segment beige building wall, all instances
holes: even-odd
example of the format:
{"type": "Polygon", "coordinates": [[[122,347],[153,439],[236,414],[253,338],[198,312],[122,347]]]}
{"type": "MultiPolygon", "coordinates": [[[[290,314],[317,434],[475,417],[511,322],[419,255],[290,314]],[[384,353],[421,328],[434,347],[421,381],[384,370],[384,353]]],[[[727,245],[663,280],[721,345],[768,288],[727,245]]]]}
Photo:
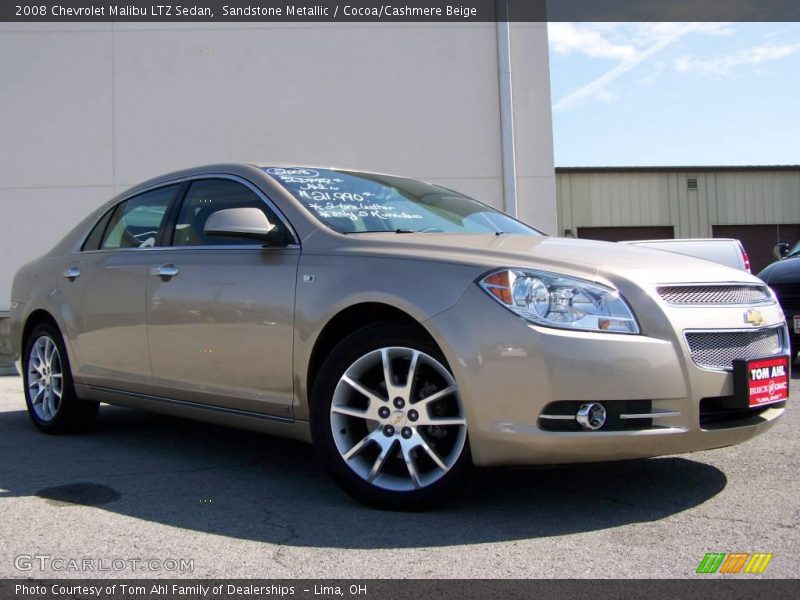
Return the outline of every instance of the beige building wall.
{"type": "MultiPolygon", "coordinates": [[[[95,24],[0,24],[0,252],[0,312],[8,308],[12,276],[22,263],[43,253],[87,212],[122,190],[149,177],[191,165],[236,161],[328,164],[410,175],[452,187],[500,208],[503,203],[497,26],[493,23],[399,24],[95,24]]],[[[520,217],[549,232],[556,233],[556,211],[546,27],[542,24],[521,24],[511,27],[520,217]]]]}
{"type": "Polygon", "coordinates": [[[547,30],[545,23],[512,23],[510,27],[514,110],[516,165],[518,204],[518,217],[549,234],[557,234],[557,215],[553,202],[556,195],[554,173],[550,165],[553,160],[553,133],[551,113],[551,101],[547,30]]]}
{"type": "Polygon", "coordinates": [[[559,169],[557,175],[558,230],[561,235],[568,229],[574,232],[582,227],[616,227],[675,226],[675,238],[712,237],[712,225],[800,224],[800,167],[738,169],[732,168],[684,170],[608,169],[559,169]],[[697,180],[696,190],[689,189],[689,179],[697,180]]]}

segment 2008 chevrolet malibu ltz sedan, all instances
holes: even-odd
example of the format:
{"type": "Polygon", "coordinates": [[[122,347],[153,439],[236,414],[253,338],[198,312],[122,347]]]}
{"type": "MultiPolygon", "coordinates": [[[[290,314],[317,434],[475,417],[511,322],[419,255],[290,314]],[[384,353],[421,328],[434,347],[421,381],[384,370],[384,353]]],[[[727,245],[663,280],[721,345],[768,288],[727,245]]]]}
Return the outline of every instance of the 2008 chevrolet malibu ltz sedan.
{"type": "Polygon", "coordinates": [[[47,434],[82,430],[94,420],[99,402],[147,409],[312,441],[330,474],[353,497],[376,506],[413,510],[445,502],[464,482],[473,466],[570,463],[648,457],[734,445],[766,431],[784,411],[789,379],[788,334],[783,313],[769,287],[748,273],[688,257],[609,243],[549,237],[504,214],[447,188],[401,177],[339,169],[218,165],[174,173],[140,184],[95,211],[44,256],[22,267],[13,283],[11,321],[29,413],[36,426],[47,434]]]}

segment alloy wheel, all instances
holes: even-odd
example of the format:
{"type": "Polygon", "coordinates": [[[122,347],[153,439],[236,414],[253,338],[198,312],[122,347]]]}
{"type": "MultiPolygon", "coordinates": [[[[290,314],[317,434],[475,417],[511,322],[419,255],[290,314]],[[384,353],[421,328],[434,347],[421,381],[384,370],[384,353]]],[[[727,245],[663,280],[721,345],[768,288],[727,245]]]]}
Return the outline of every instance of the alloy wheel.
{"type": "Polygon", "coordinates": [[[334,441],[342,459],[348,467],[362,479],[380,488],[391,491],[409,491],[425,488],[440,480],[454,466],[465,447],[467,427],[455,380],[446,367],[435,358],[419,350],[403,347],[385,347],[370,352],[355,361],[341,376],[335,389],[330,411],[330,421],[334,441]]]}
{"type": "Polygon", "coordinates": [[[46,335],[41,335],[32,345],[28,359],[27,372],[27,383],[29,396],[33,410],[37,418],[45,422],[49,422],[53,420],[58,412],[63,394],[63,370],[61,358],[56,344],[52,338],[46,335]]]}

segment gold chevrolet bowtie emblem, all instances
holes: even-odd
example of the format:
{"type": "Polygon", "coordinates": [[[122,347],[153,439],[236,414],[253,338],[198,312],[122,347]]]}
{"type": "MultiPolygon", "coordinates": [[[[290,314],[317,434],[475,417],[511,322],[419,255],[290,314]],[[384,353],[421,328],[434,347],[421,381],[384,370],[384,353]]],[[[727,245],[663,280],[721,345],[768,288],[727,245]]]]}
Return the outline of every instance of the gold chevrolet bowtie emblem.
{"type": "Polygon", "coordinates": [[[759,310],[753,309],[748,309],[744,314],[744,322],[756,326],[760,326],[764,324],[765,320],[762,314],[759,310]]]}

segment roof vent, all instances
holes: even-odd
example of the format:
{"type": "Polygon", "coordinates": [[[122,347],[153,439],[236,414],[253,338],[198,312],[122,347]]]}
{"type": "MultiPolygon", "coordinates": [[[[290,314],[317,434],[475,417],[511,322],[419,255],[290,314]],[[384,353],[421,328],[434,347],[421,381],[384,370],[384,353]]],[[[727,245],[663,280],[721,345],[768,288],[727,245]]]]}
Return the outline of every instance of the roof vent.
{"type": "Polygon", "coordinates": [[[696,177],[691,177],[687,178],[687,189],[691,191],[697,191],[698,189],[698,182],[696,177]]]}

